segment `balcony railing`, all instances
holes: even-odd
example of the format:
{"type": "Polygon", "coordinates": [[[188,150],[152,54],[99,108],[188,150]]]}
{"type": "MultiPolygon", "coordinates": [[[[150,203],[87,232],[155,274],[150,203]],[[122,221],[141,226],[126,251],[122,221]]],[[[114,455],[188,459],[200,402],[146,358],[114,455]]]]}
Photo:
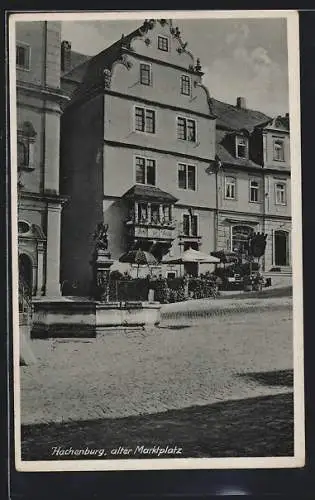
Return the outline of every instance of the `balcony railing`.
{"type": "Polygon", "coordinates": [[[129,236],[136,238],[152,239],[161,240],[173,240],[175,237],[174,231],[176,226],[176,221],[167,219],[149,218],[142,217],[138,218],[130,218],[125,221],[125,223],[128,228],[129,236]]]}
{"type": "Polygon", "coordinates": [[[126,225],[129,226],[141,225],[146,226],[151,226],[163,228],[175,229],[176,225],[176,221],[174,219],[162,218],[151,216],[151,218],[147,217],[141,217],[137,218],[133,217],[129,217],[125,222],[126,225]]]}

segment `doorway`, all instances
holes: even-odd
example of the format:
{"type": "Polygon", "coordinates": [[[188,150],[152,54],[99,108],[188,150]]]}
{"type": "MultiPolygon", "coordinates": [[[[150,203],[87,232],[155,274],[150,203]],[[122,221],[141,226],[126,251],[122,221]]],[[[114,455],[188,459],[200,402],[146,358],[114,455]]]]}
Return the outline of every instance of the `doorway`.
{"type": "Polygon", "coordinates": [[[32,262],[30,258],[25,254],[19,254],[19,287],[21,292],[25,295],[31,297],[32,293],[32,262]]]}
{"type": "Polygon", "coordinates": [[[277,230],[274,234],[275,256],[275,266],[289,266],[289,234],[287,231],[277,230]]]}

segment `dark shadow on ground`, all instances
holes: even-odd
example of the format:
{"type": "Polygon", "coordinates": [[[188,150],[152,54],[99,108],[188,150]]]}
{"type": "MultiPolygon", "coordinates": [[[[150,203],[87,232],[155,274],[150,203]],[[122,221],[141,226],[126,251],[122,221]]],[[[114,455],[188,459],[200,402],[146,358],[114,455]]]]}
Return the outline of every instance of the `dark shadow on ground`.
{"type": "Polygon", "coordinates": [[[162,329],[175,330],[181,330],[186,328],[190,328],[193,326],[190,324],[185,324],[181,325],[168,325],[164,326],[159,325],[158,328],[162,329]]]}
{"type": "Polygon", "coordinates": [[[238,292],[227,294],[222,293],[216,298],[221,300],[228,299],[238,299],[259,298],[266,299],[264,298],[283,297],[287,297],[292,296],[292,286],[285,286],[287,287],[271,288],[265,288],[261,291],[246,292],[239,290],[238,292]]]}
{"type": "Polygon", "coordinates": [[[22,426],[22,460],[100,459],[157,458],[157,455],[145,453],[143,450],[156,446],[182,449],[180,454],[162,454],[159,458],[216,457],[250,457],[293,456],[293,398],[292,394],[282,394],[274,396],[260,397],[201,406],[197,406],[150,415],[144,415],[115,419],[106,418],[94,421],[80,421],[65,423],[22,426]],[[53,455],[53,447],[58,447],[62,450],[69,449],[104,449],[107,453],[101,457],[93,456],[53,455]],[[122,446],[131,449],[130,455],[112,454],[112,450],[122,446]],[[144,447],[141,453],[137,447],[144,447]]]}
{"type": "Polygon", "coordinates": [[[244,378],[248,380],[252,380],[261,384],[265,386],[274,386],[293,387],[293,370],[279,370],[275,371],[246,373],[237,374],[238,376],[244,378]]]}

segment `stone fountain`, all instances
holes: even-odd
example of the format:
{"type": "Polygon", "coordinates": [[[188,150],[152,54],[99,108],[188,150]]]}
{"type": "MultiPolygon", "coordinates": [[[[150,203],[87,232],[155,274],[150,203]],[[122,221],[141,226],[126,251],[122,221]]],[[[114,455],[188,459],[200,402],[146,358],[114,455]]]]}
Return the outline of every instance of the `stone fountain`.
{"type": "Polygon", "coordinates": [[[54,300],[44,300],[34,301],[33,325],[31,334],[31,338],[76,337],[94,337],[98,334],[112,329],[145,328],[159,324],[160,318],[160,303],[156,302],[127,301],[121,302],[109,300],[109,285],[110,269],[113,263],[109,249],[108,236],[108,225],[100,221],[93,235],[95,245],[91,260],[92,274],[91,297],[69,297],[65,296],[54,300]]]}

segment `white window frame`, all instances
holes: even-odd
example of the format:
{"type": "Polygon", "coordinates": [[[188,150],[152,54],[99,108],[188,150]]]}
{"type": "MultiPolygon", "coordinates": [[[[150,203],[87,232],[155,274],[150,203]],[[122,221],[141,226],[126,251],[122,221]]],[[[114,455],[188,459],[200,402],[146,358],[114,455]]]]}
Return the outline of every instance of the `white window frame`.
{"type": "Polygon", "coordinates": [[[170,45],[169,41],[170,42],[169,38],[167,36],[159,35],[158,36],[158,50],[161,50],[163,52],[169,52],[170,45]],[[160,49],[159,42],[162,39],[167,41],[167,48],[166,50],[161,48],[160,49]]]}
{"type": "Polygon", "coordinates": [[[190,76],[190,75],[185,74],[181,74],[180,79],[180,94],[184,96],[191,97],[192,93],[192,80],[190,76]],[[187,78],[189,81],[189,93],[186,93],[182,91],[182,82],[183,78],[187,78]]]}
{"type": "Polygon", "coordinates": [[[254,228],[253,226],[249,224],[243,223],[240,221],[239,223],[235,223],[230,226],[230,251],[233,252],[234,252],[233,247],[233,229],[239,227],[246,227],[250,229],[251,229],[252,232],[254,232],[254,228]]]}
{"type": "Polygon", "coordinates": [[[156,158],[148,157],[144,156],[140,154],[135,154],[134,157],[134,184],[145,186],[157,186],[157,162],[156,158]],[[145,179],[147,182],[147,166],[146,164],[149,159],[150,162],[150,160],[155,162],[155,184],[142,183],[137,182],[136,176],[137,164],[137,158],[140,158],[145,160],[145,179]]]}
{"type": "Polygon", "coordinates": [[[236,176],[230,175],[225,175],[224,188],[224,198],[227,200],[231,200],[235,201],[237,198],[237,181],[236,176]],[[231,197],[227,196],[227,189],[228,179],[233,179],[234,181],[234,197],[231,197]]]}
{"type": "Polygon", "coordinates": [[[176,118],[176,132],[177,140],[183,141],[195,144],[198,142],[197,120],[193,118],[189,118],[185,116],[181,115],[177,115],[176,118]],[[188,128],[187,127],[187,122],[190,121],[194,122],[195,126],[195,139],[196,140],[192,141],[187,138],[187,132],[188,128]],[[184,139],[179,138],[178,135],[178,119],[182,119],[185,120],[185,124],[186,138],[184,139]]]}
{"type": "MultiPolygon", "coordinates": [[[[236,149],[235,152],[236,158],[243,159],[248,159],[248,138],[243,136],[237,135],[236,136],[235,141],[236,141],[235,145],[236,149]],[[245,144],[245,152],[245,156],[239,156],[238,153],[238,149],[239,145],[240,145],[240,141],[244,141],[245,144]]],[[[244,144],[241,144],[243,147],[244,145],[244,144]]]]}
{"type": "Polygon", "coordinates": [[[133,107],[133,128],[134,132],[151,136],[156,134],[157,126],[157,113],[156,109],[155,109],[148,107],[135,104],[133,107]],[[145,125],[145,130],[143,131],[137,129],[136,126],[136,108],[139,108],[144,110],[145,116],[145,121],[144,119],[145,125]],[[146,129],[146,111],[152,111],[154,114],[154,132],[148,132],[146,129]]]}
{"type": "Polygon", "coordinates": [[[198,238],[200,230],[200,220],[199,213],[194,213],[190,214],[187,212],[183,212],[181,215],[181,226],[182,230],[181,235],[183,237],[198,238]],[[197,218],[197,235],[192,235],[192,230],[191,232],[192,227],[191,222],[191,217],[194,216],[197,218]],[[185,235],[184,232],[184,216],[188,216],[187,215],[189,216],[189,235],[185,235]]]}
{"type": "Polygon", "coordinates": [[[140,62],[139,69],[139,80],[140,84],[145,86],[148,87],[152,86],[152,80],[153,82],[152,73],[152,64],[145,62],[140,62]],[[142,65],[148,66],[150,69],[150,82],[148,84],[141,81],[141,66],[144,66],[142,65]]]}
{"type": "Polygon", "coordinates": [[[287,244],[288,244],[287,248],[288,266],[291,266],[292,261],[291,250],[291,233],[289,230],[285,229],[281,229],[277,228],[272,230],[272,266],[277,266],[278,268],[278,264],[275,263],[276,250],[275,243],[275,237],[277,232],[280,231],[287,233],[287,244]]]}
{"type": "Polygon", "coordinates": [[[197,179],[197,167],[195,164],[182,162],[177,162],[177,189],[181,191],[187,192],[187,191],[191,192],[195,192],[198,190],[197,179]],[[186,168],[186,188],[183,188],[179,187],[179,178],[178,180],[179,167],[180,165],[184,165],[186,168]],[[195,188],[194,190],[189,188],[188,187],[188,167],[194,167],[195,175],[195,188]]]}
{"type": "Polygon", "coordinates": [[[254,178],[250,178],[249,181],[249,202],[252,203],[261,203],[261,183],[260,179],[254,178]],[[252,182],[256,182],[258,184],[257,189],[257,202],[256,200],[252,200],[251,197],[252,182]]]}
{"type": "Polygon", "coordinates": [[[29,72],[31,67],[31,47],[29,44],[17,40],[15,46],[16,44],[16,53],[17,51],[17,47],[19,46],[27,49],[28,51],[28,67],[21,66],[16,64],[16,68],[19,70],[25,71],[29,72]]]}
{"type": "Polygon", "coordinates": [[[279,138],[274,137],[273,140],[273,160],[277,162],[285,162],[285,144],[284,139],[279,137],[279,138]],[[282,159],[276,158],[276,143],[278,143],[281,142],[282,146],[282,159]]]}
{"type": "Polygon", "coordinates": [[[275,184],[275,203],[276,205],[285,206],[287,205],[287,183],[284,181],[276,181],[275,184]],[[277,195],[278,191],[277,187],[278,185],[282,185],[284,189],[283,188],[284,198],[284,202],[278,201],[278,197],[277,195]]]}

